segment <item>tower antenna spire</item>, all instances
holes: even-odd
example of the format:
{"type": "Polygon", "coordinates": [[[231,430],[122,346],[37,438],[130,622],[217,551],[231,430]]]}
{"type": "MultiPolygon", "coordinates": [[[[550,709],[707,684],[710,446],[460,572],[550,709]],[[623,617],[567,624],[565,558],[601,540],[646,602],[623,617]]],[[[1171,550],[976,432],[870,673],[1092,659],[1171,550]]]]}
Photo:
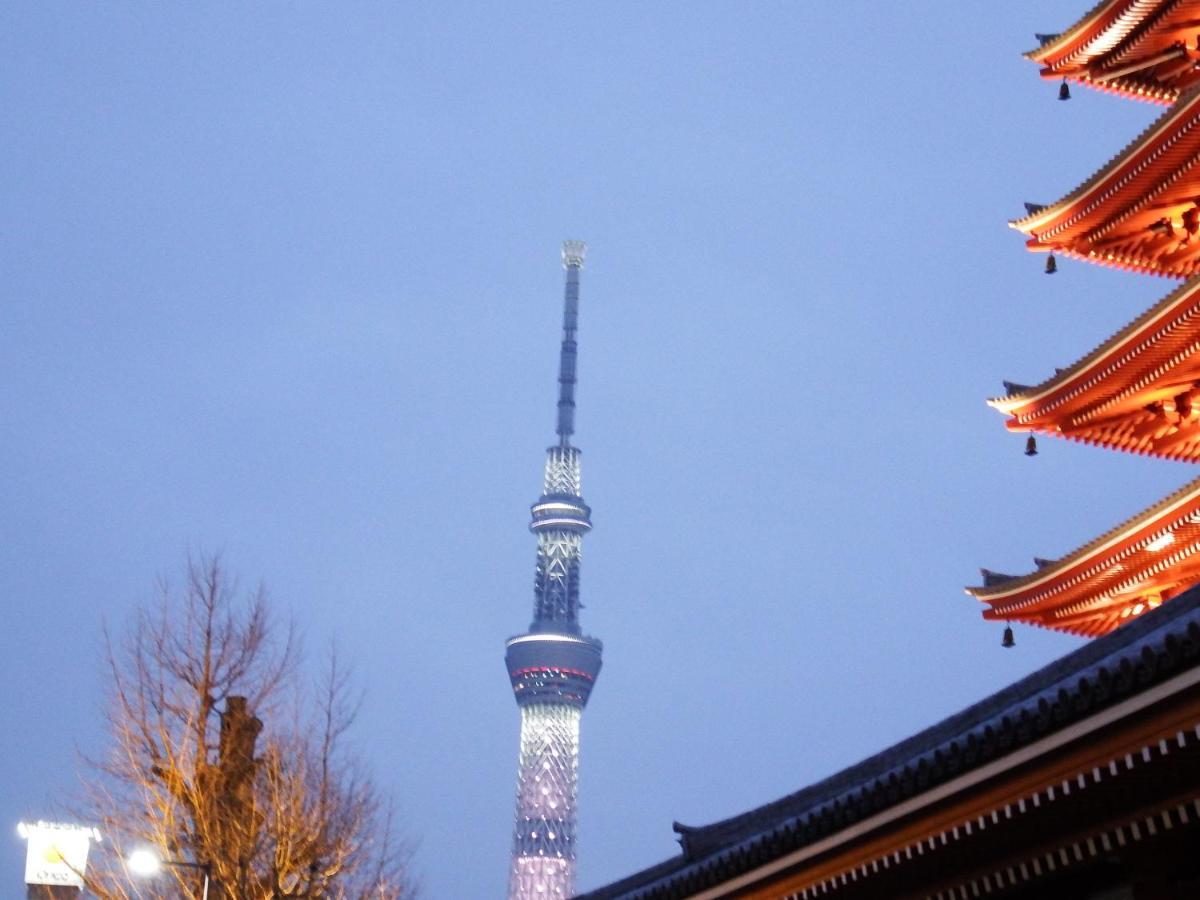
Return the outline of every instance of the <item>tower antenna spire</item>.
{"type": "Polygon", "coordinates": [[[530,529],[537,538],[533,618],[527,633],[510,638],[506,644],[506,666],[521,715],[521,730],[516,807],[508,896],[509,900],[565,900],[574,895],[576,803],[580,720],[601,667],[602,643],[582,633],[579,621],[580,568],[583,536],[591,529],[590,509],[582,498],[580,450],[569,443],[574,427],[579,281],[586,247],[581,241],[565,241],[561,255],[566,274],[556,430],[559,442],[547,449],[542,494],[531,507],[530,529]]]}
{"type": "Polygon", "coordinates": [[[563,334],[560,351],[559,382],[559,391],[556,432],[560,440],[560,446],[567,447],[574,430],[574,424],[577,347],[576,334],[578,325],[579,275],[585,259],[586,245],[583,241],[566,240],[562,248],[562,259],[566,274],[564,293],[563,334]]]}

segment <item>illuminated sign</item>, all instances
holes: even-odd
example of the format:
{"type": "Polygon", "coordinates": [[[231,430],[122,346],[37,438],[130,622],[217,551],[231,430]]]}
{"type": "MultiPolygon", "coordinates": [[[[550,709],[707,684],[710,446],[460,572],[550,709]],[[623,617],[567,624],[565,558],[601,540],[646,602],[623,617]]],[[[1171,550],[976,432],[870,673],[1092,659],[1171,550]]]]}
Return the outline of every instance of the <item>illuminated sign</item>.
{"type": "Polygon", "coordinates": [[[27,841],[25,880],[26,884],[71,886],[82,889],[84,872],[91,840],[100,841],[99,831],[95,828],[39,821],[33,824],[21,823],[18,827],[18,834],[27,841]]]}

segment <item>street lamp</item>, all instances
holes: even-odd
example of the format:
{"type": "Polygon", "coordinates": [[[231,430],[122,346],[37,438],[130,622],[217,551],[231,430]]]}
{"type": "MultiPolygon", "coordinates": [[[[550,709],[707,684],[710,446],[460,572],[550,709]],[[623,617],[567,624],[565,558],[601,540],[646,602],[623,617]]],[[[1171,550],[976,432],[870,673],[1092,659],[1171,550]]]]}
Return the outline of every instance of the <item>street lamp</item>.
{"type": "Polygon", "coordinates": [[[126,861],[129,871],[140,877],[152,877],[158,874],[163,867],[196,869],[202,871],[204,876],[202,895],[202,900],[208,900],[211,865],[208,864],[177,860],[162,860],[153,849],[141,848],[132,852],[126,861]]]}

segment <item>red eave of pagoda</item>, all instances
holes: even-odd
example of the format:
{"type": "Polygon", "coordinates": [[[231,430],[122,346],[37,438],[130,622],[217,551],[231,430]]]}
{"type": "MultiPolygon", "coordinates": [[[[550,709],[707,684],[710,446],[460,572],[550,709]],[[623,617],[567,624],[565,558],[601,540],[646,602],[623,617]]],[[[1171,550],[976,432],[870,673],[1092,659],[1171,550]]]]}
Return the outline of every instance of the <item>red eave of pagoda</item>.
{"type": "Polygon", "coordinates": [[[1169,104],[1178,99],[1181,93],[1200,81],[1198,37],[1200,30],[1200,0],[1103,0],[1063,33],[1046,38],[1042,46],[1024,55],[1042,66],[1041,76],[1048,79],[1065,78],[1091,87],[1157,103],[1169,104]]]}
{"type": "Polygon", "coordinates": [[[967,588],[965,592],[988,604],[984,619],[1017,621],[1089,637],[1105,634],[1131,618],[1164,602],[1200,581],[1200,478],[1101,537],[1056,561],[1042,561],[1039,570],[1023,576],[1005,576],[985,571],[985,586],[967,588]]]}
{"type": "Polygon", "coordinates": [[[1028,237],[1027,248],[1037,251],[1049,251],[1114,267],[1181,278],[1200,272],[1200,87],[1193,89],[1096,174],[1063,199],[1009,224],[1028,237]]]}
{"type": "Polygon", "coordinates": [[[1078,362],[1036,387],[1013,389],[1007,396],[990,399],[988,404],[1011,417],[1006,423],[1008,430],[1060,436],[1103,447],[1200,463],[1200,277],[1194,277],[1078,362]]]}

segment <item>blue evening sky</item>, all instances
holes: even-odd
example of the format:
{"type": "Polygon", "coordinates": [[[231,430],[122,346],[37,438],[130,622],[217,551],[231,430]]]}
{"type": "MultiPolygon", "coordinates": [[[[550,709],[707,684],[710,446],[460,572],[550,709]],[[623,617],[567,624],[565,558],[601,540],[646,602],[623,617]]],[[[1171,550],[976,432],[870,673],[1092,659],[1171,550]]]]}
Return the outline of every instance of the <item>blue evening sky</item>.
{"type": "MultiPolygon", "coordinates": [[[[355,736],[420,846],[415,861],[429,898],[498,898],[505,889],[519,723],[503,666],[503,640],[529,623],[535,542],[525,529],[553,426],[563,237],[584,238],[578,433],[596,528],[585,543],[584,627],[605,641],[605,668],[583,723],[579,883],[590,888],[675,853],[671,820],[700,825],[778,797],[887,746],[1077,646],[1075,639],[1020,628],[1012,652],[963,591],[982,566],[1017,572],[1074,548],[1191,479],[1191,468],[1046,439],[1034,460],[983,401],[1006,379],[1032,383],[1075,360],[1171,289],[1172,283],[1064,261],[1052,279],[1004,222],[1075,187],[1159,114],[1158,108],[1079,89],[1067,104],[1019,53],[1075,20],[1091,0],[844,2],[380,3],[10,3],[0,6],[0,589],[6,621],[0,632],[0,823],[51,815],[77,792],[80,753],[101,746],[101,620],[120,626],[192,549],[220,549],[248,584],[260,579],[300,623],[313,654],[335,637],[368,693],[355,736]]],[[[24,848],[13,831],[0,847],[0,894],[14,894],[24,848]]]]}

